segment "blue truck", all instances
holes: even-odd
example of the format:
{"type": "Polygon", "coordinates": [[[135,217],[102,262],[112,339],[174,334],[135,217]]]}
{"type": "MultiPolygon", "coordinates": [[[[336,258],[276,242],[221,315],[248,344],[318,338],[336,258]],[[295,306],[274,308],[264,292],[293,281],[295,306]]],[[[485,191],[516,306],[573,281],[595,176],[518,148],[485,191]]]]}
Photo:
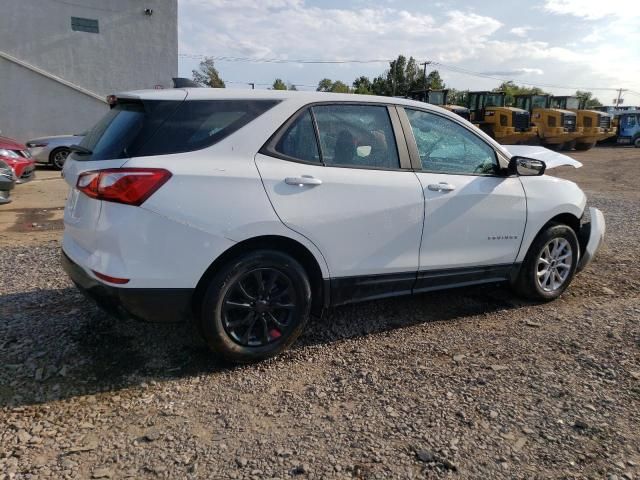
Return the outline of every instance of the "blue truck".
{"type": "Polygon", "coordinates": [[[640,149],[640,110],[629,110],[618,113],[618,124],[619,122],[617,141],[618,144],[631,144],[640,149]]]}

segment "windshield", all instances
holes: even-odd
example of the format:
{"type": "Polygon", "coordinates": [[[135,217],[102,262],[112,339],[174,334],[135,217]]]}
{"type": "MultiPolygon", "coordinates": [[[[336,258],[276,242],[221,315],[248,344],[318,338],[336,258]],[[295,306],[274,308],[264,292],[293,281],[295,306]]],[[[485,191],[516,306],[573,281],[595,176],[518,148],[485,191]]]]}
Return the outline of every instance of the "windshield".
{"type": "Polygon", "coordinates": [[[429,92],[429,103],[435,105],[444,105],[444,92],[429,92]]]}
{"type": "Polygon", "coordinates": [[[622,115],[621,118],[620,124],[622,128],[632,128],[636,126],[636,115],[622,115]]]}
{"type": "Polygon", "coordinates": [[[486,94],[485,106],[503,107],[504,105],[504,95],[494,94],[486,94]]]}
{"type": "Polygon", "coordinates": [[[579,106],[580,102],[578,98],[573,97],[567,99],[566,106],[567,109],[575,110],[579,109],[580,105],[579,106]]]}
{"type": "Polygon", "coordinates": [[[546,108],[547,104],[547,97],[543,96],[533,96],[532,99],[532,107],[535,108],[546,108]]]}

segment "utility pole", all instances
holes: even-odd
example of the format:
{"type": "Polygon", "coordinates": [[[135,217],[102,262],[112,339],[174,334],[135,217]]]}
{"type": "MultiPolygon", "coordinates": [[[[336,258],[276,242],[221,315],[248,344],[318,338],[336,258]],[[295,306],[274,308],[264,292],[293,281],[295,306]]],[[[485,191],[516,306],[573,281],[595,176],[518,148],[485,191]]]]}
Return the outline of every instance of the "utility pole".
{"type": "Polygon", "coordinates": [[[616,101],[616,107],[619,107],[621,102],[621,98],[622,92],[626,92],[627,90],[628,89],[624,89],[620,88],[619,90],[618,88],[618,95],[616,101]]]}
{"type": "Polygon", "coordinates": [[[423,72],[423,85],[424,97],[423,101],[427,102],[427,73],[426,75],[427,69],[427,65],[429,65],[433,62],[429,61],[426,61],[421,64],[424,67],[423,72]]]}

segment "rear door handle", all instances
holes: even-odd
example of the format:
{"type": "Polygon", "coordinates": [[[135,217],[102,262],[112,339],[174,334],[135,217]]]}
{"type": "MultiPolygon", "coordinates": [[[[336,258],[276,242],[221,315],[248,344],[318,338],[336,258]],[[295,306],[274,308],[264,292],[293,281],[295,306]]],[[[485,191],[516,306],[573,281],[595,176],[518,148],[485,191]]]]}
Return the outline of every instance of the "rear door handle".
{"type": "Polygon", "coordinates": [[[450,184],[446,182],[439,182],[441,183],[433,184],[429,184],[428,187],[429,190],[439,192],[449,192],[455,190],[455,186],[450,184]]]}
{"type": "Polygon", "coordinates": [[[284,182],[289,185],[294,185],[303,186],[308,185],[312,186],[317,185],[322,185],[322,180],[309,175],[303,175],[299,177],[287,177],[284,182]]]}

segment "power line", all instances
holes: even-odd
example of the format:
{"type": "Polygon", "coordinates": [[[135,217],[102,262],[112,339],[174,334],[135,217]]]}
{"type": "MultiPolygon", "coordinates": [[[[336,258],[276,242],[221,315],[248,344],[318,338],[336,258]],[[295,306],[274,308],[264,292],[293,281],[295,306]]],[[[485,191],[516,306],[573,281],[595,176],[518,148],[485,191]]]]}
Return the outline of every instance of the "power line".
{"type": "MultiPolygon", "coordinates": [[[[555,88],[577,90],[594,90],[613,91],[617,91],[619,88],[605,87],[596,87],[574,86],[540,83],[521,81],[516,82],[525,85],[550,88],[555,88]]],[[[432,62],[433,64],[454,72],[491,79],[503,82],[513,81],[503,78],[497,77],[479,72],[472,71],[461,67],[454,66],[443,64],[439,62],[432,62]]]]}
{"type": "Polygon", "coordinates": [[[179,57],[197,59],[210,58],[215,61],[232,62],[265,63],[288,64],[348,64],[387,63],[393,61],[388,59],[357,59],[335,60],[303,59],[290,59],[268,58],[233,57],[227,56],[210,56],[199,54],[179,54],[179,57]]]}
{"type": "MultiPolygon", "coordinates": [[[[281,64],[360,64],[383,63],[391,63],[396,59],[353,59],[331,60],[307,59],[254,58],[250,57],[222,56],[212,56],[201,54],[183,54],[178,55],[183,58],[199,59],[210,58],[214,61],[229,62],[264,63],[281,64]]],[[[430,64],[456,73],[504,82],[514,81],[513,80],[494,76],[492,75],[434,61],[426,61],[430,64]]],[[[572,86],[543,83],[538,83],[523,81],[518,81],[519,84],[537,87],[565,89],[571,90],[608,91],[617,91],[619,88],[607,87],[598,87],[572,86]]],[[[639,96],[640,94],[633,90],[626,90],[639,96]]],[[[232,83],[248,83],[246,82],[229,82],[232,83]]],[[[259,84],[262,85],[271,85],[269,84],[259,84]]],[[[312,87],[309,85],[299,85],[306,86],[312,87]]]]}

